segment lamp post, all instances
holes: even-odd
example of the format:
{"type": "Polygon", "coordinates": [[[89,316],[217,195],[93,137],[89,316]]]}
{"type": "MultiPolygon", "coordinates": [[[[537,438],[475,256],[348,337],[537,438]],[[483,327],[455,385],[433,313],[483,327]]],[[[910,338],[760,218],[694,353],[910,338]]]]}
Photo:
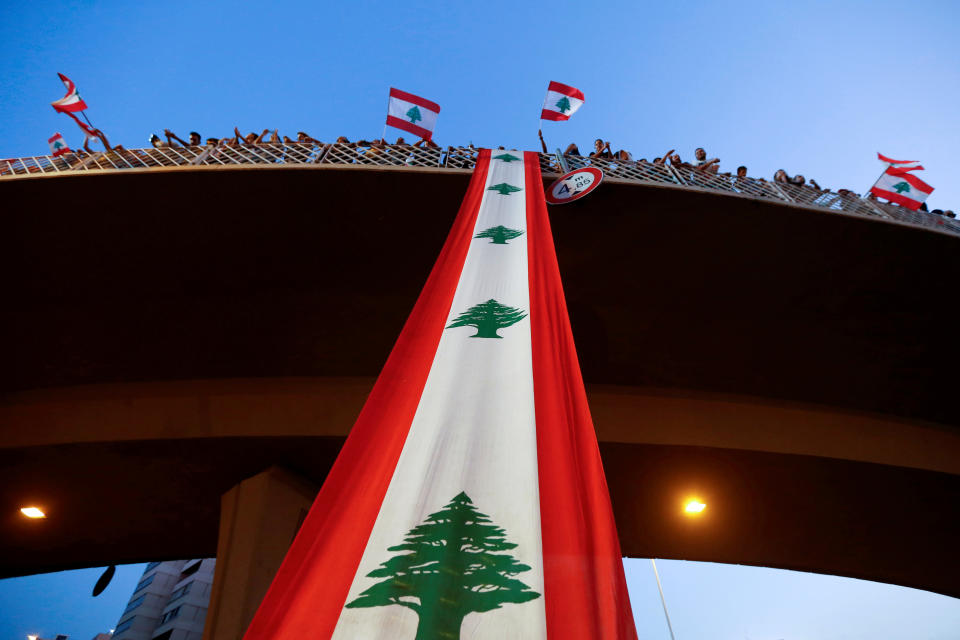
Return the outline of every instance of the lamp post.
{"type": "Polygon", "coordinates": [[[675,640],[675,636],[673,631],[664,596],[661,583],[654,558],[651,558],[651,562],[656,580],[669,631],[671,640],[675,640]]]}

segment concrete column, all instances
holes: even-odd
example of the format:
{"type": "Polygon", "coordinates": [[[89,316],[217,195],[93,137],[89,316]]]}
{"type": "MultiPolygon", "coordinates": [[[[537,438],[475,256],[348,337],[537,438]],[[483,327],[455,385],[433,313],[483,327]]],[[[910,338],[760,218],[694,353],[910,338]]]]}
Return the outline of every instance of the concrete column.
{"type": "Polygon", "coordinates": [[[311,482],[279,467],[272,467],[243,481],[222,496],[219,534],[213,587],[202,640],[241,640],[283,559],[318,490],[311,482]]]}

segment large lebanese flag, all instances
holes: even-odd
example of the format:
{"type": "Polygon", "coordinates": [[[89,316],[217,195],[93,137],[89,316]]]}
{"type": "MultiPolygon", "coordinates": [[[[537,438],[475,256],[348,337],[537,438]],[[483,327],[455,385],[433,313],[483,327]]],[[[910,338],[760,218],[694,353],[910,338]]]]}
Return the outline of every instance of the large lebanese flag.
{"type": "Polygon", "coordinates": [[[572,337],[544,199],[537,154],[482,150],[462,205],[435,266],[369,398],[245,636],[247,640],[306,638],[349,640],[422,640],[426,638],[591,640],[636,638],[611,506],[572,337]]]}
{"type": "Polygon", "coordinates": [[[911,173],[911,169],[900,169],[893,167],[889,167],[870,190],[874,195],[884,198],[899,205],[917,211],[934,188],[911,173]]]}
{"type": "Polygon", "coordinates": [[[440,109],[438,104],[419,96],[396,89],[391,87],[389,94],[387,125],[407,131],[424,139],[431,140],[440,109]]]}

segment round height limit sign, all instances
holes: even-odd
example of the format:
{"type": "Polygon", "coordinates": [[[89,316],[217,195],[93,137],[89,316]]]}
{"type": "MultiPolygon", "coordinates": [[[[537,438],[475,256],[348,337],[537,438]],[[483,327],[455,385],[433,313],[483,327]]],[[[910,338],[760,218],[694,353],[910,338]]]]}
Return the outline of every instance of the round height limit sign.
{"type": "Polygon", "coordinates": [[[551,204],[564,204],[581,198],[595,189],[602,182],[603,174],[601,170],[593,167],[585,167],[568,172],[555,181],[547,190],[545,194],[546,201],[551,204]]]}

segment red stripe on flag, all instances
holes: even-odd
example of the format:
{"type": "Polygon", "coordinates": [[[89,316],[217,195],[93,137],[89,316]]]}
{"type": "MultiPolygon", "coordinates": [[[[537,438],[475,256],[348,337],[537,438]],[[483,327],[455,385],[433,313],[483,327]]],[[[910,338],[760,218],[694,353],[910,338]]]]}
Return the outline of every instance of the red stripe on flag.
{"type": "Polygon", "coordinates": [[[430,140],[432,139],[432,132],[428,129],[421,127],[397,117],[388,115],[386,120],[386,124],[393,127],[406,131],[425,139],[430,140]]]}
{"type": "Polygon", "coordinates": [[[878,157],[881,161],[892,164],[906,164],[910,163],[917,162],[912,160],[908,161],[895,160],[887,157],[883,155],[878,152],[878,157]]]}
{"type": "Polygon", "coordinates": [[[560,112],[544,109],[543,108],[540,119],[546,120],[559,121],[564,121],[569,120],[570,116],[562,114],[560,112]]]}
{"type": "Polygon", "coordinates": [[[550,640],[632,640],[637,638],[611,504],[572,335],[543,192],[543,186],[537,153],[525,152],[530,311],[544,581],[547,635],[550,640]]]}
{"type": "Polygon", "coordinates": [[[554,91],[578,99],[582,101],[585,100],[584,94],[578,89],[558,82],[551,81],[548,86],[548,91],[554,91]]]}
{"type": "Polygon", "coordinates": [[[897,193],[888,191],[877,187],[873,187],[869,190],[876,196],[884,198],[899,205],[912,210],[918,210],[922,203],[919,201],[908,198],[897,193]]]}
{"type": "Polygon", "coordinates": [[[472,237],[485,185],[491,152],[482,150],[464,199],[440,255],[362,411],[244,637],[248,640],[303,638],[329,638],[334,631],[414,418],[450,309],[472,237]]]}
{"type": "Polygon", "coordinates": [[[393,88],[391,88],[389,93],[390,97],[397,98],[412,103],[430,110],[434,112],[439,113],[441,109],[439,105],[433,102],[412,94],[393,88]]]}
{"type": "Polygon", "coordinates": [[[913,187],[920,191],[928,194],[933,192],[934,188],[909,172],[909,169],[899,169],[891,167],[886,170],[885,173],[886,174],[905,181],[913,187]]]}

